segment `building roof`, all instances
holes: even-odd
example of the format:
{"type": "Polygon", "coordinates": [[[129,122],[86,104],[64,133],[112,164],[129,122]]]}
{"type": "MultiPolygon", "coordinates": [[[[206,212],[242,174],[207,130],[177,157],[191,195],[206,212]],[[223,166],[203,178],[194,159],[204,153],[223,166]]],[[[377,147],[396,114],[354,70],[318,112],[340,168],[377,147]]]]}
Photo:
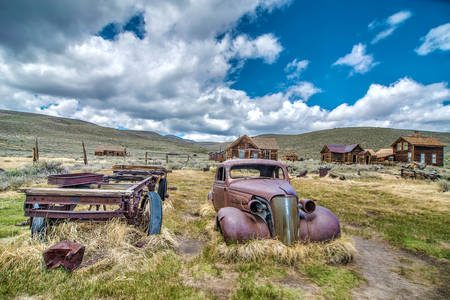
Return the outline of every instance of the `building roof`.
{"type": "Polygon", "coordinates": [[[95,152],[111,151],[122,152],[126,151],[126,149],[125,147],[117,146],[105,146],[101,145],[96,147],[95,152]]]}
{"type": "Polygon", "coordinates": [[[345,145],[329,144],[324,145],[331,151],[329,152],[340,153],[347,153],[352,151],[360,144],[345,145]]]}
{"type": "Polygon", "coordinates": [[[422,137],[406,136],[402,136],[396,140],[392,145],[393,146],[401,139],[402,139],[413,145],[426,146],[434,146],[443,147],[447,146],[435,138],[431,137],[422,137]]]}
{"type": "Polygon", "coordinates": [[[375,153],[377,157],[378,158],[387,157],[393,155],[393,149],[391,148],[384,148],[386,149],[381,149],[375,153]]]}
{"type": "Polygon", "coordinates": [[[365,150],[359,153],[359,154],[364,155],[368,153],[372,156],[375,156],[376,154],[374,150],[369,148],[370,149],[365,149],[365,150]]]}
{"type": "Polygon", "coordinates": [[[256,146],[260,149],[279,150],[279,147],[275,138],[264,138],[254,137],[250,139],[256,144],[256,146]]]}
{"type": "Polygon", "coordinates": [[[275,138],[267,138],[253,137],[251,138],[246,135],[243,135],[230,144],[228,148],[231,148],[238,144],[242,139],[248,139],[254,148],[261,149],[275,150],[279,150],[279,148],[277,142],[275,138]]]}

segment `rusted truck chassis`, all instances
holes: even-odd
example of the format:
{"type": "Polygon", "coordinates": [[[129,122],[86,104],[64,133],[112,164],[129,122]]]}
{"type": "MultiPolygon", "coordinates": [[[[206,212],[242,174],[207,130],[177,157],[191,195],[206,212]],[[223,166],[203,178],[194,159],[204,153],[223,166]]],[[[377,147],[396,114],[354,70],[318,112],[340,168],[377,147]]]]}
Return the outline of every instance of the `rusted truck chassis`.
{"type": "Polygon", "coordinates": [[[160,233],[162,217],[162,202],[167,196],[167,183],[165,170],[142,171],[138,170],[116,170],[113,175],[106,176],[102,174],[84,173],[49,176],[49,184],[59,185],[55,188],[25,188],[26,198],[24,205],[25,216],[29,216],[32,235],[45,233],[48,225],[62,220],[71,221],[104,221],[114,218],[124,219],[130,224],[136,225],[149,234],[160,233]],[[154,191],[158,184],[158,192],[154,191]]]}

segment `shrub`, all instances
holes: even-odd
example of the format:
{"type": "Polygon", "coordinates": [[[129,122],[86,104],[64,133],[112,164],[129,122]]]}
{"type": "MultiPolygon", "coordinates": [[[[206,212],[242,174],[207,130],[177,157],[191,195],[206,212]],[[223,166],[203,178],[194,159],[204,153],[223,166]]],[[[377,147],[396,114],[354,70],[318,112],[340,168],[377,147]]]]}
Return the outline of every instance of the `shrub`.
{"type": "Polygon", "coordinates": [[[440,189],[440,191],[445,192],[447,192],[449,189],[449,184],[447,180],[440,180],[438,183],[438,185],[440,189]]]}
{"type": "Polygon", "coordinates": [[[45,179],[50,175],[56,174],[67,173],[67,169],[63,166],[61,162],[44,162],[46,161],[30,165],[9,171],[7,171],[0,173],[0,191],[2,191],[10,189],[14,190],[19,188],[23,185],[41,181],[45,179]]]}

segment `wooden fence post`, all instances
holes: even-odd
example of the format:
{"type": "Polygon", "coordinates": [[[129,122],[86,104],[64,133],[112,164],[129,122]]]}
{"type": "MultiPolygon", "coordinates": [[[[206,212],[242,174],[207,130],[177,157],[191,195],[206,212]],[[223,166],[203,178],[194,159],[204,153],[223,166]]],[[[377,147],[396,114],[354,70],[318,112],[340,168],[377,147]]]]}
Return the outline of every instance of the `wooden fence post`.
{"type": "Polygon", "coordinates": [[[88,164],[87,155],[85,147],[84,141],[82,141],[83,155],[84,160],[84,164],[86,165],[88,164]]]}
{"type": "Polygon", "coordinates": [[[38,143],[38,139],[39,138],[35,137],[35,145],[33,149],[33,162],[38,162],[39,160],[39,152],[38,143]]]}
{"type": "Polygon", "coordinates": [[[148,153],[149,152],[145,152],[145,165],[147,165],[148,153]]]}

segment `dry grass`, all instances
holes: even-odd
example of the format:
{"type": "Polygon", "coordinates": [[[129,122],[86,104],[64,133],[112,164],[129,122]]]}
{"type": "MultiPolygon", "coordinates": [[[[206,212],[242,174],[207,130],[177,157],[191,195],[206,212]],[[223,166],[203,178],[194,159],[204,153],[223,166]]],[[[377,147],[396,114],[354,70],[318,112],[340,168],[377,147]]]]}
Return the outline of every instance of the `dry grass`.
{"type": "Polygon", "coordinates": [[[53,227],[49,233],[45,242],[37,240],[30,240],[29,233],[23,234],[9,240],[7,244],[0,248],[0,270],[4,271],[14,269],[19,272],[23,268],[27,268],[31,262],[40,261],[42,253],[45,249],[60,241],[67,240],[76,242],[85,245],[86,249],[82,267],[78,272],[89,272],[93,269],[102,269],[102,266],[111,266],[111,272],[136,270],[142,265],[143,261],[151,257],[156,253],[166,250],[172,250],[179,245],[173,234],[163,228],[161,235],[147,236],[141,231],[118,220],[113,220],[104,224],[74,223],[63,223],[53,227]],[[136,247],[136,242],[141,242],[144,246],[140,248],[136,247]]]}
{"type": "Polygon", "coordinates": [[[329,243],[297,243],[292,246],[287,246],[275,239],[258,240],[254,240],[241,244],[227,245],[221,241],[211,246],[212,253],[219,259],[228,262],[238,263],[241,262],[262,262],[270,260],[286,265],[293,266],[304,264],[348,264],[353,260],[357,253],[353,240],[346,236],[344,236],[329,243]]]}

